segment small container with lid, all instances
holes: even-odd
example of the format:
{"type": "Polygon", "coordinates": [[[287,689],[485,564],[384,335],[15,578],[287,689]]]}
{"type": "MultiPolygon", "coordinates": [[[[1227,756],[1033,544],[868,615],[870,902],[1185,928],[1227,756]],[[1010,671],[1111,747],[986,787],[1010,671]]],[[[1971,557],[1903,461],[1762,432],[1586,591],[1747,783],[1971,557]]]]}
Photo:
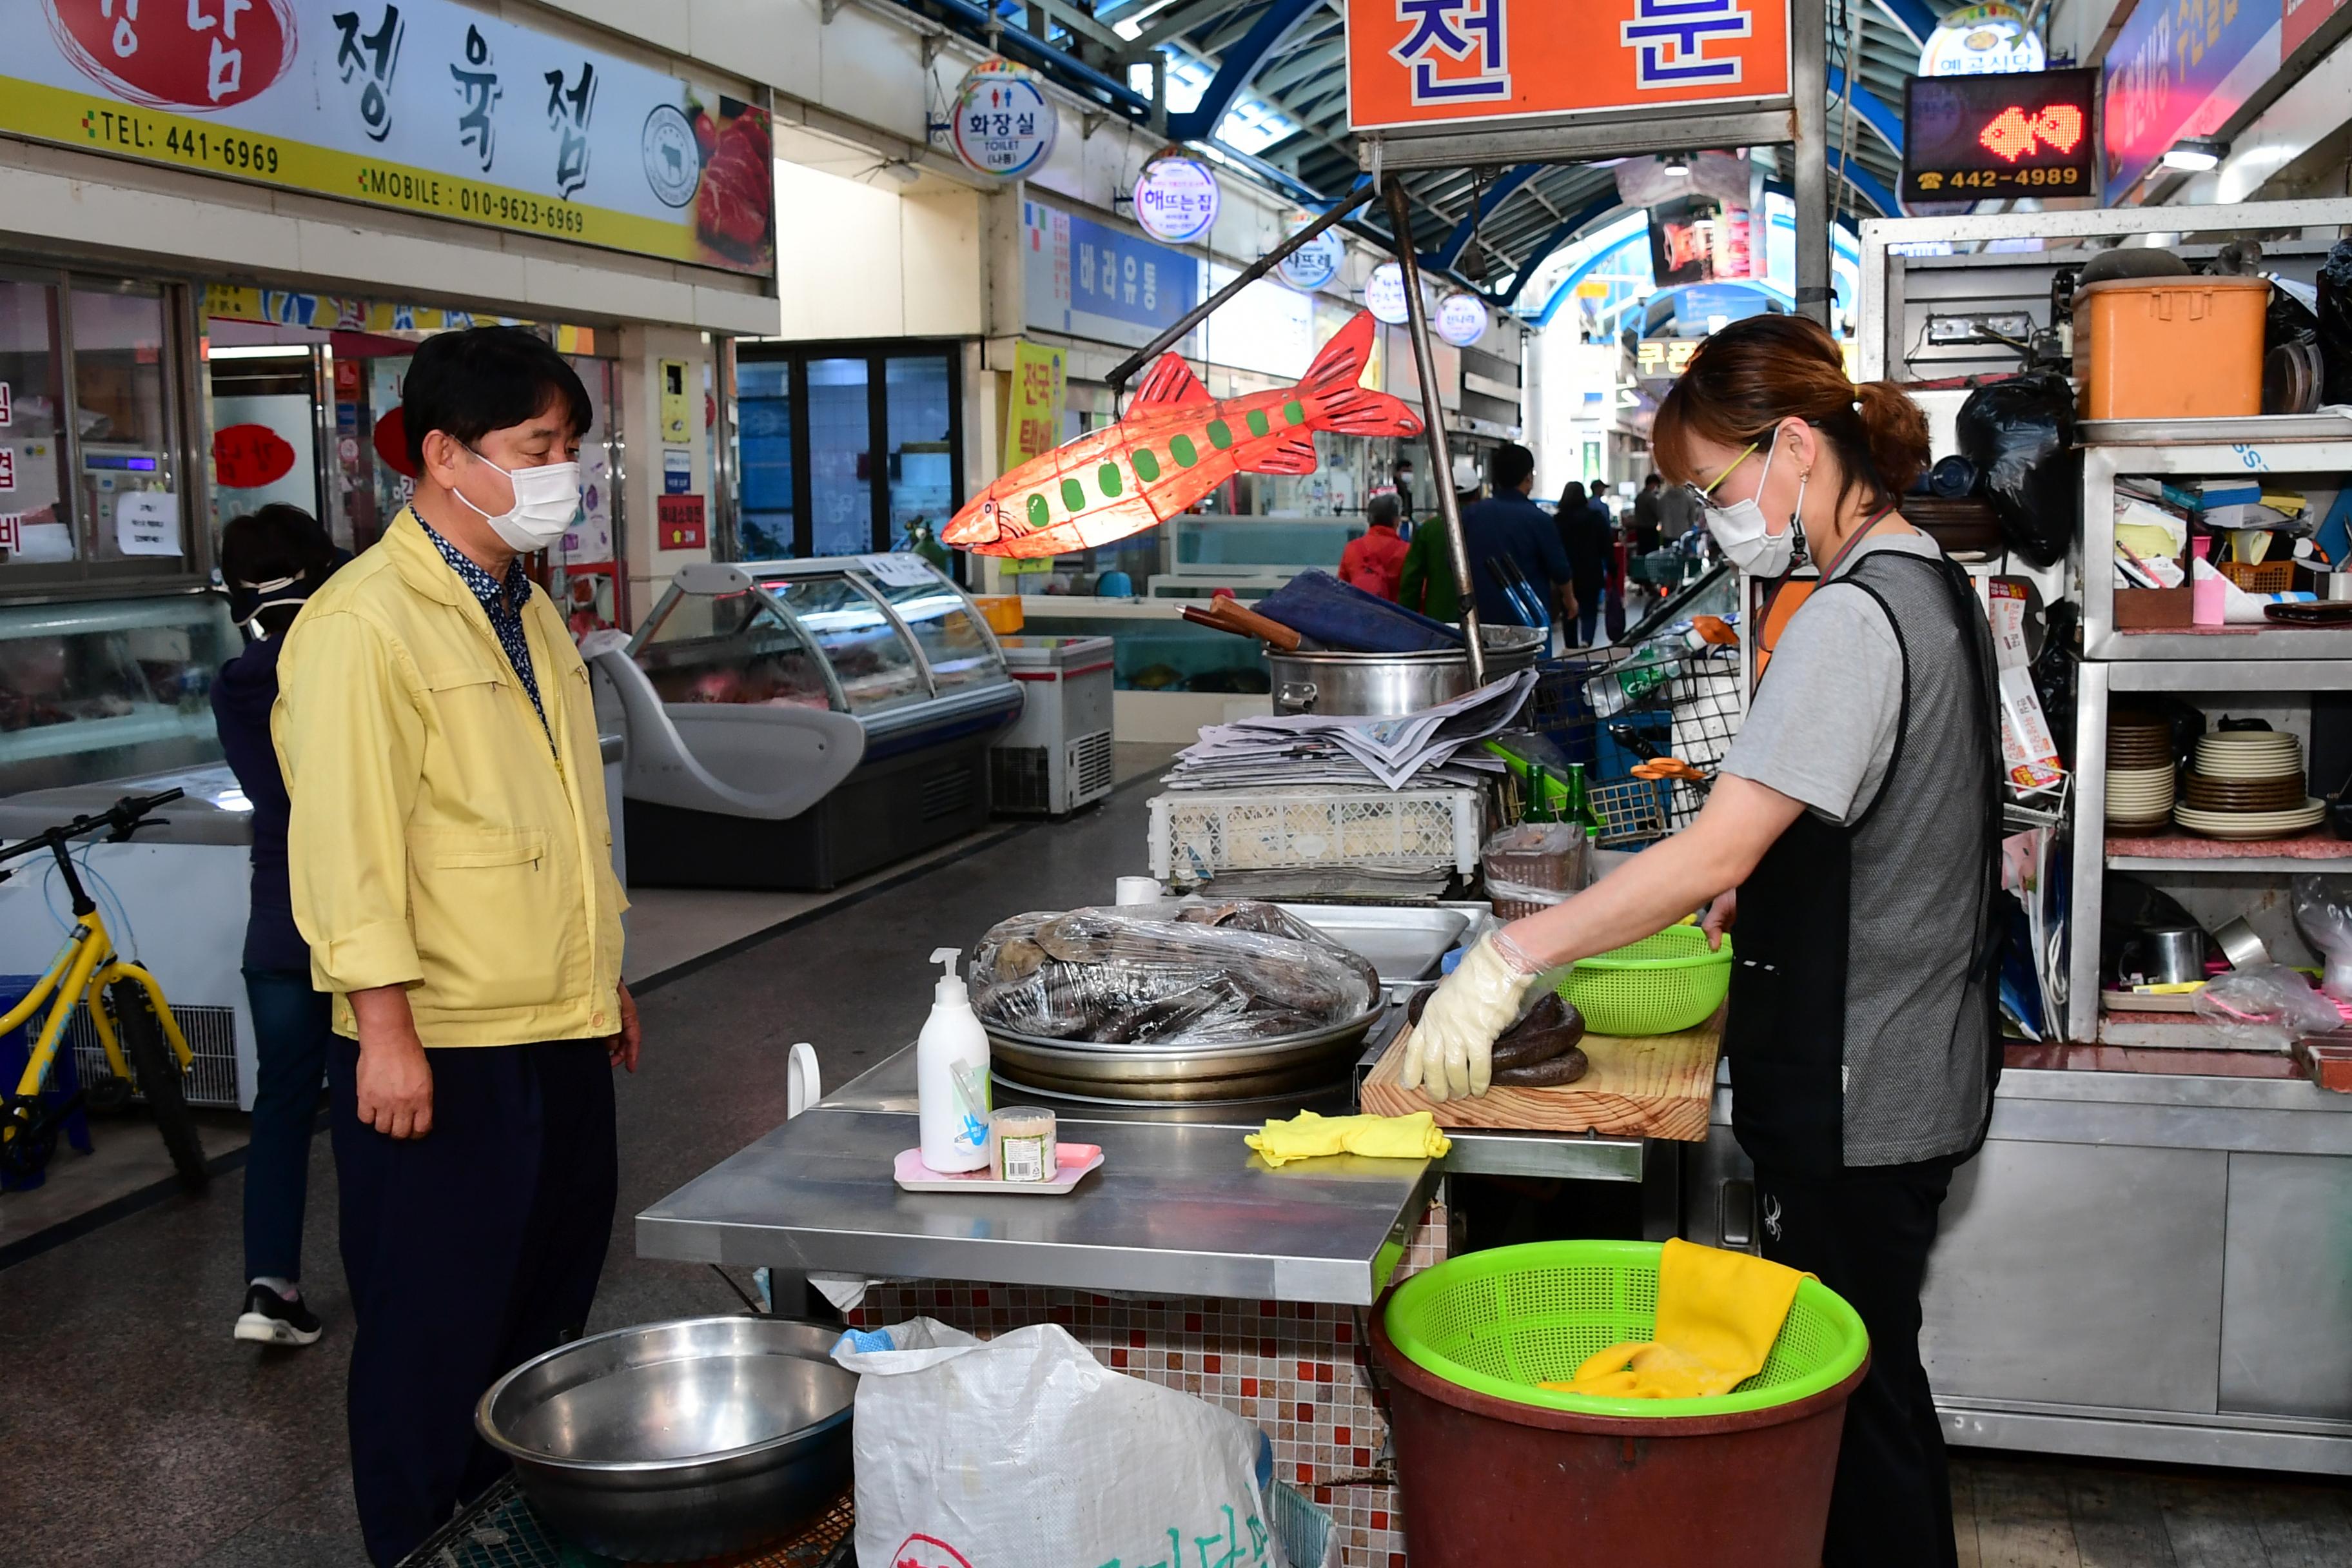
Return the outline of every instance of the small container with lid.
{"type": "Polygon", "coordinates": [[[1033,1107],[1007,1107],[993,1111],[990,1127],[991,1163],[999,1180],[1011,1184],[1042,1184],[1053,1181],[1058,1172],[1056,1119],[1053,1110],[1033,1107]]]}

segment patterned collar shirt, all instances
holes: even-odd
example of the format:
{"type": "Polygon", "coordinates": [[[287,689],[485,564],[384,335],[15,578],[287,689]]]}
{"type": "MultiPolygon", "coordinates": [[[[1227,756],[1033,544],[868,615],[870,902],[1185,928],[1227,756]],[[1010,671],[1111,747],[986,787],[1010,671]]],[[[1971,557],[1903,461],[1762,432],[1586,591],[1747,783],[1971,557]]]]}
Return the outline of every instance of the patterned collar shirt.
{"type": "Polygon", "coordinates": [[[482,607],[494,632],[553,746],[553,742],[525,636],[522,611],[533,589],[520,556],[510,559],[503,584],[443,537],[418,512],[416,520],[429,540],[482,607]]]}

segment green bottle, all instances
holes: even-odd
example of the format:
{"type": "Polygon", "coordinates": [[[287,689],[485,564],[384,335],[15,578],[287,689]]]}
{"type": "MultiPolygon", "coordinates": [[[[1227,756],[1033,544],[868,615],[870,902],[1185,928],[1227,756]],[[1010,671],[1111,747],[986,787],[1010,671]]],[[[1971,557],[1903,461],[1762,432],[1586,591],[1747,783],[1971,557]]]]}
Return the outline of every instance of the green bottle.
{"type": "Polygon", "coordinates": [[[1543,764],[1530,763],[1527,776],[1526,797],[1521,818],[1523,822],[1547,823],[1560,820],[1555,813],[1550,796],[1549,777],[1543,764]]]}

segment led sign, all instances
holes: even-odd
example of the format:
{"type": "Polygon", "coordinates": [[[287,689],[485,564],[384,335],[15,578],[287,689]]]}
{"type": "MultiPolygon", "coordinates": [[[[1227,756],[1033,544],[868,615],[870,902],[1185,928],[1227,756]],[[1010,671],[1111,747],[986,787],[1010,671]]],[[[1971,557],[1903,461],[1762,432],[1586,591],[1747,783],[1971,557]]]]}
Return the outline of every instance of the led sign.
{"type": "Polygon", "coordinates": [[[2023,196],[2095,196],[2097,144],[2093,121],[2097,72],[2089,68],[2055,71],[1908,79],[1906,89],[1906,142],[1901,198],[1906,202],[1961,202],[2023,196]]]}

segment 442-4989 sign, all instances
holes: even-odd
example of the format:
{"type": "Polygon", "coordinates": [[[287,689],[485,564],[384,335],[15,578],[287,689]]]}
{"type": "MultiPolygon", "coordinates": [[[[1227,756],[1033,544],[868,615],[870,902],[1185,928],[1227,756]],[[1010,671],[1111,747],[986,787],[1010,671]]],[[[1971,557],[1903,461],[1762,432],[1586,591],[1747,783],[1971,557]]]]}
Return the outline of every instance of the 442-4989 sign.
{"type": "Polygon", "coordinates": [[[1907,79],[1906,89],[1906,145],[1901,196],[1904,202],[1969,202],[1993,198],[2095,196],[2097,142],[2093,121],[2097,71],[2085,68],[2041,72],[1907,79]]]}

